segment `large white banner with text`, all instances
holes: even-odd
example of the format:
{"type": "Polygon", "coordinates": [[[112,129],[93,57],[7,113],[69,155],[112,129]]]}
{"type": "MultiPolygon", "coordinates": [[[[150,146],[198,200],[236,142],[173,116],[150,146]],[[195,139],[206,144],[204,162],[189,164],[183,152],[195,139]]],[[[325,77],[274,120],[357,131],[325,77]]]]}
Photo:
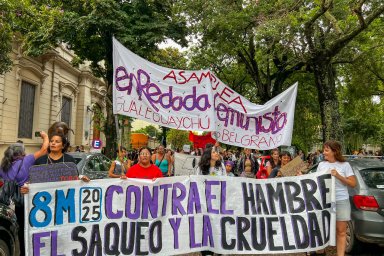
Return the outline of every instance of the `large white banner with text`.
{"type": "Polygon", "coordinates": [[[264,149],[276,148],[281,145],[291,145],[295,106],[297,91],[297,83],[263,105],[255,105],[223,83],[209,70],[192,71],[188,70],[178,70],[162,67],[148,61],[135,54],[126,48],[115,39],[113,39],[113,63],[114,71],[113,94],[113,114],[119,114],[133,117],[163,126],[182,130],[205,131],[214,131],[215,139],[226,144],[249,148],[264,149]]]}
{"type": "Polygon", "coordinates": [[[331,200],[334,190],[329,173],[316,173],[302,176],[260,180],[236,177],[184,176],[157,179],[156,181],[135,179],[115,179],[93,180],[88,183],[80,181],[71,181],[30,184],[30,191],[25,200],[26,224],[25,234],[27,255],[90,255],[172,255],[207,250],[222,254],[261,254],[303,252],[316,250],[335,244],[334,228],[335,222],[334,204],[331,200]]]}

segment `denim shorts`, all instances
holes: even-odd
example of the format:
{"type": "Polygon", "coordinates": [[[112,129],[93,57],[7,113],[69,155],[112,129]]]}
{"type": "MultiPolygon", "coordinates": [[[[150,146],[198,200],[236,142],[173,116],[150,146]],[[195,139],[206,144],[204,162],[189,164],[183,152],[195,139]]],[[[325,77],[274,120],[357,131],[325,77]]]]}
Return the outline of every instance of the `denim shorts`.
{"type": "Polygon", "coordinates": [[[336,220],[339,221],[349,221],[351,218],[351,208],[349,199],[344,200],[336,201],[336,220]]]}

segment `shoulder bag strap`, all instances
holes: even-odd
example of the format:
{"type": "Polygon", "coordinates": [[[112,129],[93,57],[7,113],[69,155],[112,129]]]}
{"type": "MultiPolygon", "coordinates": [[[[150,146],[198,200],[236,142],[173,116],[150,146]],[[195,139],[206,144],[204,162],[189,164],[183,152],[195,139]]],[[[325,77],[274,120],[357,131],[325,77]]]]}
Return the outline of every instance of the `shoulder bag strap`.
{"type": "MultiPolygon", "coordinates": [[[[165,156],[165,153],[157,166],[157,163],[156,166],[159,167],[165,156]]],[[[156,157],[156,159],[157,159],[157,158],[156,157]]]]}

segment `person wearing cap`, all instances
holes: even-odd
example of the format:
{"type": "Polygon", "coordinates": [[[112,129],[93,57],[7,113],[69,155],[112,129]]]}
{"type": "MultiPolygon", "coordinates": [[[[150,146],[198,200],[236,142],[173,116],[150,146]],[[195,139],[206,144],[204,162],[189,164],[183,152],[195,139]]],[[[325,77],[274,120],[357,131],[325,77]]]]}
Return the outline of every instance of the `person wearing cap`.
{"type": "Polygon", "coordinates": [[[228,160],[228,161],[225,162],[226,176],[235,177],[234,172],[233,174],[232,170],[234,166],[234,163],[233,162],[228,160]]]}

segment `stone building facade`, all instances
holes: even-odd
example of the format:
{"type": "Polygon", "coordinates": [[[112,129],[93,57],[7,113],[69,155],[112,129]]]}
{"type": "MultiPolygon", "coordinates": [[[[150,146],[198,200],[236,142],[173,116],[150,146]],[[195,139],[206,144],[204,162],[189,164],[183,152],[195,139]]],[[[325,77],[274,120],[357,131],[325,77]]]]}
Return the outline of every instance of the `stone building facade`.
{"type": "Polygon", "coordinates": [[[27,153],[32,153],[39,147],[42,141],[40,137],[35,137],[35,131],[47,131],[51,124],[57,121],[66,121],[75,133],[70,135],[71,146],[84,145],[86,149],[90,148],[93,139],[98,138],[105,142],[105,136],[100,132],[95,113],[100,112],[106,114],[105,96],[107,91],[106,85],[104,81],[94,76],[86,64],[76,68],[70,64],[75,55],[63,45],[42,56],[34,58],[22,55],[20,44],[15,43],[11,55],[13,62],[12,70],[0,76],[0,152],[1,158],[7,146],[21,139],[25,145],[27,153]]]}

